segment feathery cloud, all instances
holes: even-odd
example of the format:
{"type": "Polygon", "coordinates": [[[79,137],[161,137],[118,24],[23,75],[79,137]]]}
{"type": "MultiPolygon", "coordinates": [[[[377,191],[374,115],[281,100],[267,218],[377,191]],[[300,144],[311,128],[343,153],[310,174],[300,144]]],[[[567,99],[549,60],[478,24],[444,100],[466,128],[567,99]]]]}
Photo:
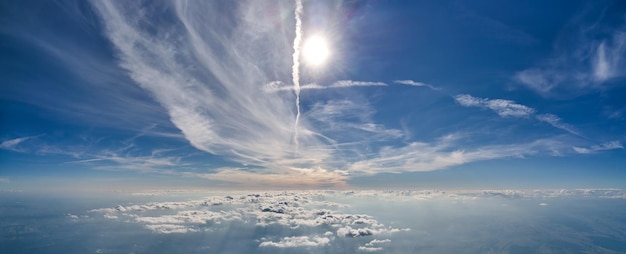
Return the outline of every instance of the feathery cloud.
{"type": "Polygon", "coordinates": [[[624,71],[626,52],[626,26],[614,28],[609,35],[597,36],[603,33],[596,30],[598,28],[581,28],[578,37],[582,38],[575,48],[563,51],[535,67],[529,68],[518,72],[513,76],[514,80],[545,97],[576,95],[591,90],[600,88],[606,81],[626,75],[624,71]]]}
{"type": "Polygon", "coordinates": [[[440,89],[432,85],[420,82],[418,82],[410,80],[394,80],[393,82],[398,84],[402,84],[412,86],[423,87],[421,86],[427,87],[434,90],[438,90],[440,89]]]}
{"type": "Polygon", "coordinates": [[[527,118],[534,115],[538,121],[547,123],[554,127],[568,132],[575,135],[580,136],[581,135],[576,128],[563,122],[561,118],[553,114],[536,114],[536,110],[524,105],[516,103],[510,100],[480,98],[472,96],[468,94],[462,94],[454,96],[455,101],[461,105],[467,107],[475,107],[491,109],[492,110],[502,117],[510,117],[527,118]]]}
{"type": "Polygon", "coordinates": [[[611,142],[606,143],[599,145],[594,145],[588,148],[580,147],[575,147],[577,146],[572,147],[573,150],[578,153],[583,154],[588,154],[595,153],[601,151],[619,149],[624,149],[623,145],[618,141],[613,141],[611,142]]]}
{"type": "Polygon", "coordinates": [[[513,101],[500,99],[490,99],[474,97],[468,94],[462,94],[454,96],[455,101],[461,105],[467,107],[474,107],[487,108],[492,110],[502,117],[527,117],[534,114],[535,110],[524,105],[518,104],[513,101]]]}
{"type": "Polygon", "coordinates": [[[553,126],[553,127],[561,129],[573,134],[576,135],[580,136],[581,134],[572,126],[568,124],[562,122],[562,119],[557,116],[553,114],[538,114],[540,115],[536,115],[536,119],[542,122],[545,122],[553,126]]]}
{"type": "MultiPolygon", "coordinates": [[[[382,82],[352,81],[354,80],[340,80],[328,85],[320,85],[315,83],[311,83],[303,85],[300,85],[300,90],[306,90],[327,89],[340,88],[359,87],[382,86],[387,86],[387,84],[382,82]]],[[[268,83],[264,86],[264,90],[268,92],[287,91],[293,91],[294,87],[286,84],[280,81],[273,81],[268,83]]]]}

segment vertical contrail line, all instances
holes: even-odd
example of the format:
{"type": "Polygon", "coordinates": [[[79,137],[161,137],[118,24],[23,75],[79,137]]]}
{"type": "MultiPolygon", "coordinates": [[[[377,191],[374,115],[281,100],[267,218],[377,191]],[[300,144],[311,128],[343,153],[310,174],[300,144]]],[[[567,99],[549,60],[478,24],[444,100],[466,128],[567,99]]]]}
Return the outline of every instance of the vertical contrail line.
{"type": "Polygon", "coordinates": [[[301,112],[300,111],[300,89],[301,91],[299,80],[299,64],[300,48],[302,33],[301,22],[301,18],[303,7],[301,0],[296,0],[296,7],[294,12],[295,16],[296,23],[294,43],[293,46],[294,52],[292,56],[293,57],[292,76],[294,88],[294,92],[296,97],[296,108],[297,112],[294,127],[294,140],[296,147],[296,154],[298,153],[299,147],[298,126],[301,112]]]}

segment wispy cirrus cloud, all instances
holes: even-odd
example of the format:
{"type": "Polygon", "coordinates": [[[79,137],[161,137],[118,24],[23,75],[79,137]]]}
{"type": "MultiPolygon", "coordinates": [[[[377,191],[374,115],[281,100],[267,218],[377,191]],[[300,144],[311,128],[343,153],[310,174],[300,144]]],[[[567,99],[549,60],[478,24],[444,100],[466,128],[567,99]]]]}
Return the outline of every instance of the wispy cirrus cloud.
{"type": "Polygon", "coordinates": [[[506,117],[529,118],[533,115],[536,120],[547,123],[554,127],[578,136],[582,136],[575,127],[563,122],[561,118],[553,114],[537,114],[535,109],[515,102],[510,100],[481,98],[475,97],[468,94],[461,94],[453,97],[458,104],[467,107],[478,107],[492,110],[502,117],[506,117]]]}
{"type": "MultiPolygon", "coordinates": [[[[352,80],[341,80],[333,83],[329,85],[320,85],[315,83],[311,83],[303,85],[300,85],[300,90],[306,90],[327,89],[340,88],[359,87],[382,86],[388,86],[386,83],[380,82],[354,81],[352,80]]],[[[286,84],[280,81],[273,81],[268,83],[264,86],[264,90],[269,92],[284,91],[293,91],[294,87],[286,84]]]]}
{"type": "Polygon", "coordinates": [[[611,142],[606,143],[599,145],[594,145],[590,147],[587,148],[583,147],[579,147],[575,146],[571,148],[577,153],[584,154],[590,154],[602,151],[618,149],[624,149],[623,145],[618,141],[613,141],[611,142]]]}
{"type": "Polygon", "coordinates": [[[460,136],[456,135],[450,135],[439,138],[437,141],[429,143],[421,142],[414,142],[402,147],[393,147],[389,146],[381,148],[376,157],[369,159],[356,162],[350,166],[349,171],[355,174],[364,174],[368,175],[386,172],[400,173],[403,172],[423,172],[443,169],[458,165],[477,161],[501,158],[514,157],[523,157],[543,152],[548,153],[565,150],[567,146],[564,142],[553,139],[543,139],[521,144],[488,145],[472,148],[468,147],[464,148],[458,144],[460,136]]]}
{"type": "Polygon", "coordinates": [[[221,8],[212,8],[210,4],[180,2],[170,7],[172,11],[163,14],[180,21],[175,26],[181,27],[144,26],[134,13],[143,11],[140,5],[122,6],[112,2],[93,2],[105,25],[108,37],[119,52],[122,67],[128,70],[131,77],[139,86],[151,93],[167,111],[171,121],[184,135],[191,145],[200,150],[217,155],[230,157],[243,164],[272,165],[283,168],[286,161],[296,161],[304,163],[316,162],[328,157],[328,152],[310,148],[324,145],[323,141],[311,134],[310,127],[306,120],[299,123],[299,155],[295,153],[294,130],[295,113],[293,100],[280,94],[259,94],[258,82],[269,79],[274,70],[251,64],[261,57],[258,53],[265,50],[252,50],[251,45],[263,45],[269,48],[288,48],[278,36],[269,36],[269,28],[261,25],[273,22],[286,22],[278,17],[271,17],[257,11],[262,3],[252,3],[232,9],[234,16],[253,15],[237,26],[220,24],[203,18],[209,16],[221,16],[221,8]],[[167,37],[152,33],[150,29],[166,31],[182,31],[167,37]]]}
{"type": "Polygon", "coordinates": [[[475,97],[468,94],[462,94],[454,96],[455,101],[461,105],[467,107],[477,107],[491,109],[499,115],[503,117],[528,117],[536,112],[535,110],[529,107],[514,102],[510,100],[481,98],[475,97]]]}
{"type": "Polygon", "coordinates": [[[581,135],[578,130],[569,124],[563,123],[561,118],[553,114],[538,114],[537,116],[536,114],[536,119],[542,122],[545,122],[551,125],[556,128],[558,128],[566,131],[575,135],[581,136],[581,135]]]}
{"type": "Polygon", "coordinates": [[[0,149],[2,149],[19,152],[25,151],[19,147],[20,144],[28,140],[35,138],[35,136],[29,136],[25,137],[17,138],[6,140],[0,143],[0,149]]]}
{"type": "Polygon", "coordinates": [[[556,45],[561,49],[547,60],[535,66],[518,72],[514,75],[513,79],[523,85],[543,96],[549,97],[572,96],[590,90],[601,88],[603,84],[612,79],[622,77],[626,75],[624,71],[626,54],[626,26],[622,25],[621,27],[613,28],[607,36],[603,29],[593,26],[586,28],[579,28],[578,36],[579,40],[573,48],[562,48],[572,42],[562,41],[556,45]]]}
{"type": "MultiPolygon", "coordinates": [[[[126,70],[131,79],[165,110],[170,121],[182,134],[187,142],[197,150],[223,158],[233,165],[222,166],[177,173],[191,176],[234,183],[239,186],[254,185],[299,187],[304,186],[346,186],[346,181],[354,175],[393,172],[431,171],[480,160],[509,157],[521,157],[543,151],[563,150],[571,147],[552,139],[543,139],[514,144],[498,145],[468,146],[446,135],[434,141],[417,140],[396,142],[406,136],[404,132],[386,126],[375,121],[376,111],[368,100],[358,96],[341,98],[307,98],[305,93],[296,95],[280,91],[380,86],[388,86],[382,82],[342,80],[326,85],[311,83],[300,86],[299,81],[305,73],[294,72],[291,18],[283,15],[267,15],[268,3],[260,1],[226,3],[234,8],[224,8],[213,2],[189,2],[161,3],[146,11],[143,5],[112,2],[92,1],[94,7],[101,19],[107,37],[117,52],[120,67],[126,70]],[[275,80],[288,80],[298,75],[298,84],[292,85],[275,80]],[[234,17],[237,22],[226,19],[206,17],[234,17]],[[283,27],[267,24],[290,24],[283,27]],[[158,20],[175,20],[163,24],[158,20]]],[[[490,109],[502,117],[529,118],[535,116],[538,120],[567,131],[574,130],[555,115],[536,115],[536,109],[508,100],[478,98],[467,94],[454,96],[457,103],[463,106],[490,109]]],[[[112,153],[85,158],[82,162],[108,162],[134,169],[151,168],[159,169],[184,165],[184,160],[174,156],[166,157],[112,153]]],[[[438,89],[434,86],[409,80],[395,80],[397,84],[438,89]]],[[[293,10],[292,2],[284,2],[281,8],[293,10]]]]}
{"type": "Polygon", "coordinates": [[[394,80],[393,82],[397,84],[401,84],[406,85],[420,87],[427,87],[434,90],[438,90],[440,89],[432,85],[421,82],[419,82],[411,80],[394,80]]]}

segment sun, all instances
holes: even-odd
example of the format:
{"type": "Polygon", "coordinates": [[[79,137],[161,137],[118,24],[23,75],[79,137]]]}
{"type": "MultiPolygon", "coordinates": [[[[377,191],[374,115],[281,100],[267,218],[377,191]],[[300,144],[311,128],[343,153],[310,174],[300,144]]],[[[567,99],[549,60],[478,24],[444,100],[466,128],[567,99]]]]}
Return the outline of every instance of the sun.
{"type": "Polygon", "coordinates": [[[303,46],[303,55],[304,59],[308,65],[315,66],[321,66],[326,62],[330,55],[330,51],[327,44],[326,40],[322,36],[316,35],[308,38],[305,42],[303,46]]]}

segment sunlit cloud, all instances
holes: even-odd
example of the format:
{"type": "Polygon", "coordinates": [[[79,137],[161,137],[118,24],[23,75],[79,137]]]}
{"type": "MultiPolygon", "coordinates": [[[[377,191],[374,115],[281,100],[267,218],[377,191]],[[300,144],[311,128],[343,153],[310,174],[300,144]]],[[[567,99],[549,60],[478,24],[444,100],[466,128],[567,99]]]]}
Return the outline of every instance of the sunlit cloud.
{"type": "Polygon", "coordinates": [[[434,90],[438,90],[440,89],[432,85],[420,82],[409,80],[395,80],[394,83],[407,85],[411,86],[422,87],[426,87],[430,88],[434,90]]]}
{"type": "MultiPolygon", "coordinates": [[[[318,146],[322,144],[316,136],[309,135],[308,124],[304,121],[297,125],[302,135],[298,136],[300,155],[295,154],[296,146],[294,140],[297,115],[292,99],[286,99],[277,94],[265,94],[259,96],[257,83],[268,78],[268,74],[258,70],[262,67],[251,65],[256,56],[246,48],[251,44],[249,36],[264,36],[263,31],[255,31],[258,20],[251,20],[236,27],[225,27],[205,22],[202,17],[211,16],[217,9],[181,2],[173,6],[173,12],[168,14],[180,20],[181,30],[185,32],[169,38],[161,38],[149,32],[148,27],[140,26],[132,13],[141,11],[140,6],[122,6],[109,2],[94,2],[107,28],[107,35],[120,52],[121,66],[129,70],[131,77],[144,89],[152,93],[162,106],[167,109],[170,119],[182,132],[191,145],[200,150],[219,155],[230,156],[243,163],[254,164],[297,157],[304,154],[313,160],[327,157],[322,150],[309,151],[311,146],[318,146]],[[220,39],[225,30],[232,30],[229,40],[215,40],[214,34],[220,39]],[[200,75],[193,68],[188,68],[190,63],[202,69],[204,74],[200,75]]],[[[278,43],[268,36],[268,41],[262,45],[272,48],[278,43]]],[[[271,19],[257,12],[258,19],[271,19]]],[[[251,5],[249,10],[261,9],[251,5]]]]}
{"type": "MultiPolygon", "coordinates": [[[[439,170],[476,161],[510,157],[521,157],[548,151],[554,154],[563,154],[573,146],[557,138],[547,138],[507,144],[470,145],[449,137],[455,135],[443,133],[439,139],[410,139],[406,129],[400,130],[380,122],[373,102],[356,93],[369,87],[386,87],[387,83],[376,81],[339,80],[333,81],[326,77],[319,82],[300,70],[300,44],[307,32],[302,19],[307,12],[301,1],[280,3],[280,8],[290,15],[267,15],[268,3],[260,1],[230,3],[234,8],[218,8],[217,3],[180,2],[157,5],[163,12],[150,12],[141,5],[94,1],[94,6],[105,28],[105,34],[116,50],[120,67],[127,71],[130,78],[163,108],[171,122],[181,133],[171,137],[183,140],[199,151],[227,160],[228,165],[189,165],[181,155],[163,155],[133,154],[117,151],[109,153],[99,152],[80,156],[75,163],[103,163],[96,168],[115,166],[127,169],[197,177],[249,187],[271,186],[292,187],[345,187],[350,178],[359,175],[439,170]],[[321,97],[322,92],[310,97],[302,91],[355,88],[354,95],[321,97]],[[177,21],[164,25],[145,21],[156,15],[177,21]],[[224,16],[237,18],[237,23],[207,17],[224,16]],[[191,170],[169,170],[181,166],[191,170]]],[[[501,117],[533,119],[579,136],[578,131],[554,114],[537,114],[537,110],[510,100],[481,98],[459,93],[453,98],[460,106],[487,109],[501,117]]],[[[394,80],[395,84],[440,90],[436,86],[412,80],[394,80]]],[[[601,67],[599,73],[611,73],[611,67],[603,71],[601,67]]],[[[609,61],[606,53],[602,61],[609,61]]]]}
{"type": "MultiPolygon", "coordinates": [[[[160,234],[184,234],[220,230],[222,225],[234,222],[264,230],[257,241],[262,248],[295,248],[304,247],[311,248],[331,245],[336,241],[349,242],[377,235],[388,237],[393,234],[400,234],[410,231],[410,228],[398,228],[385,225],[372,216],[366,214],[344,213],[339,209],[348,208],[349,204],[326,201],[332,197],[345,198],[341,192],[307,191],[271,192],[265,191],[261,193],[253,193],[223,196],[210,196],[202,199],[177,202],[156,202],[140,204],[126,204],[113,207],[94,209],[89,212],[92,216],[142,225],[148,230],[160,234]],[[292,235],[297,232],[306,232],[307,235],[292,235]]],[[[383,240],[374,239],[365,244],[366,247],[378,248],[391,242],[387,239],[383,240]]],[[[393,197],[390,193],[374,192],[378,194],[393,197]]]]}
{"type": "MultiPolygon", "coordinates": [[[[363,87],[378,86],[388,86],[386,83],[382,82],[353,81],[353,80],[341,80],[333,83],[329,85],[322,85],[314,83],[305,84],[300,86],[301,90],[329,89],[336,88],[363,87]]],[[[294,90],[293,86],[287,85],[280,81],[273,81],[268,83],[264,86],[264,90],[269,92],[284,91],[292,91],[294,90]]]]}

